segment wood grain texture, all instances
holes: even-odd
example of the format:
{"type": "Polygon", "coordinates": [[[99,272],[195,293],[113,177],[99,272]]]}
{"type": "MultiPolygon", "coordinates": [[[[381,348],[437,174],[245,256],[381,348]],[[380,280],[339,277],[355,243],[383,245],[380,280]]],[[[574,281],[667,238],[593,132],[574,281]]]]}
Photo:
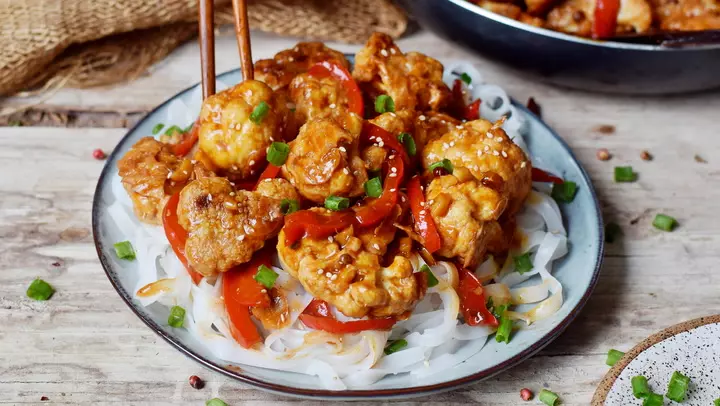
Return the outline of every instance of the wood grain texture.
{"type": "MultiPolygon", "coordinates": [[[[665,98],[630,98],[595,95],[553,88],[529,80],[447,44],[427,32],[402,40],[403,49],[423,50],[440,57],[477,60],[487,80],[501,84],[520,101],[532,95],[542,105],[546,120],[568,143],[590,173],[601,200],[606,219],[620,223],[625,235],[619,242],[609,245],[598,287],[581,315],[558,340],[524,364],[474,386],[422,400],[422,404],[519,405],[519,390],[525,386],[537,392],[545,386],[557,392],[565,405],[587,405],[608,368],[603,364],[608,348],[627,350],[651,334],[673,324],[718,312],[720,276],[716,269],[720,258],[720,216],[716,215],[720,193],[720,139],[717,135],[720,95],[712,94],[665,98]],[[616,185],[612,180],[612,167],[630,163],[640,175],[637,183],[616,185]],[[651,227],[653,216],[660,211],[676,217],[681,226],[670,234],[651,227]],[[614,157],[606,163],[595,159],[596,148],[608,148],[614,157]],[[613,135],[597,131],[599,125],[615,126],[613,135]],[[639,159],[643,149],[655,156],[650,163],[639,159]],[[709,162],[695,162],[696,153],[709,162]]],[[[178,353],[143,325],[113,290],[97,260],[90,232],[90,210],[96,181],[103,164],[90,156],[93,148],[111,149],[124,133],[123,129],[0,127],[0,351],[0,404],[198,405],[217,395],[232,405],[295,405],[316,403],[267,394],[208,371],[178,353]],[[34,277],[43,277],[58,290],[50,301],[39,303],[25,298],[25,289],[34,277]],[[187,378],[195,373],[209,382],[206,388],[197,392],[188,385],[187,378]]],[[[43,104],[57,108],[102,111],[140,111],[149,109],[199,78],[197,44],[189,44],[139,82],[111,89],[75,91],[64,90],[43,104]]],[[[218,38],[218,72],[238,65],[235,39],[218,38]]],[[[255,57],[267,57],[295,41],[254,35],[255,57]]],[[[419,402],[389,402],[413,406],[419,402]]]]}

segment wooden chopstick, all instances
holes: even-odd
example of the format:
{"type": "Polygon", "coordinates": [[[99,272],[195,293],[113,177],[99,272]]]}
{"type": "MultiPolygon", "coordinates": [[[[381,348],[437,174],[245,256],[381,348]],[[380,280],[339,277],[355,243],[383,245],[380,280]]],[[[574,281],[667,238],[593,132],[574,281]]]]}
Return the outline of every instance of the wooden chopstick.
{"type": "Polygon", "coordinates": [[[199,15],[199,40],[201,60],[202,87],[203,91],[203,100],[215,93],[215,86],[216,82],[215,75],[214,19],[214,4],[213,0],[200,0],[198,9],[199,15]]]}
{"type": "Polygon", "coordinates": [[[246,0],[233,0],[234,22],[236,35],[242,70],[243,80],[253,80],[254,76],[250,42],[249,25],[248,21],[246,0]]]}

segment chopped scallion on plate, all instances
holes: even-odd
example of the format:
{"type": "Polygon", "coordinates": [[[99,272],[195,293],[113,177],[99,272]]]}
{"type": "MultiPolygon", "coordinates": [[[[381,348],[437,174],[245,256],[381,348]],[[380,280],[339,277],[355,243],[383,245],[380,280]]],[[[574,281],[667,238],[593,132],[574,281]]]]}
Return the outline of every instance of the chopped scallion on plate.
{"type": "Polygon", "coordinates": [[[386,95],[381,95],[376,98],[375,103],[375,111],[380,114],[388,112],[395,112],[395,104],[393,100],[390,96],[386,95]]]}
{"type": "Polygon", "coordinates": [[[648,382],[646,377],[640,375],[634,376],[631,380],[631,384],[633,392],[634,398],[641,399],[647,397],[651,393],[652,393],[649,387],[648,382]]]}
{"type": "Polygon", "coordinates": [[[381,196],[383,191],[381,181],[379,177],[375,177],[365,182],[364,187],[367,196],[376,198],[381,196]]]}
{"type": "Polygon", "coordinates": [[[505,316],[501,316],[499,322],[498,330],[497,330],[495,338],[498,343],[502,342],[509,343],[513,325],[513,321],[509,318],[505,316]]]}
{"type": "Polygon", "coordinates": [[[206,406],[229,406],[224,401],[218,398],[214,398],[207,401],[206,402],[206,406]]]}
{"type": "Polygon", "coordinates": [[[428,287],[433,287],[437,285],[438,285],[439,281],[438,280],[432,272],[430,267],[429,266],[425,264],[420,268],[420,272],[424,272],[426,274],[427,278],[428,287]]]}
{"type": "Polygon", "coordinates": [[[562,183],[557,183],[553,184],[551,195],[556,201],[560,202],[569,203],[573,201],[577,190],[577,183],[570,181],[565,181],[562,183]]]}
{"type": "Polygon", "coordinates": [[[264,265],[260,265],[258,268],[254,278],[257,282],[269,289],[273,288],[275,282],[279,275],[272,269],[264,265]]]}
{"type": "Polygon", "coordinates": [[[606,361],[606,365],[610,366],[614,366],[625,354],[625,353],[614,349],[610,349],[608,352],[606,361]]]}
{"type": "Polygon", "coordinates": [[[397,136],[398,140],[403,144],[407,152],[411,156],[415,156],[417,152],[416,145],[414,140],[412,136],[407,132],[403,132],[397,136]]]}
{"type": "Polygon", "coordinates": [[[38,301],[43,301],[47,300],[54,294],[55,290],[50,284],[41,279],[38,278],[32,281],[27,290],[26,294],[28,297],[38,301]]]}
{"type": "Polygon", "coordinates": [[[662,395],[653,393],[649,393],[643,400],[643,406],[663,406],[664,404],[664,399],[662,395]]]}
{"type": "Polygon", "coordinates": [[[460,76],[461,80],[468,85],[469,85],[472,83],[472,79],[467,73],[463,72],[460,76]]]}
{"type": "Polygon", "coordinates": [[[555,393],[546,389],[542,389],[539,394],[538,397],[539,400],[546,405],[551,406],[556,406],[559,399],[558,395],[555,393]]]}
{"type": "Polygon", "coordinates": [[[114,244],[114,248],[118,258],[131,261],[135,259],[136,255],[134,249],[129,241],[123,241],[114,244]]]}
{"type": "Polygon", "coordinates": [[[168,323],[171,327],[178,328],[183,327],[185,315],[186,312],[184,308],[180,306],[173,306],[170,311],[168,318],[168,323]]]}
{"type": "Polygon", "coordinates": [[[442,159],[444,160],[440,161],[434,163],[429,166],[429,171],[432,172],[436,169],[440,168],[444,170],[449,174],[452,174],[454,168],[452,162],[448,159],[442,159]]]}
{"type": "Polygon", "coordinates": [[[280,208],[282,213],[286,215],[290,214],[299,210],[299,203],[297,200],[291,199],[283,199],[280,204],[280,208]]]}
{"type": "Polygon", "coordinates": [[[384,350],[385,355],[389,355],[396,352],[401,350],[406,347],[407,347],[408,343],[405,339],[400,339],[394,341],[390,343],[389,344],[384,350]]]}
{"type": "Polygon", "coordinates": [[[667,398],[676,402],[682,402],[685,400],[687,392],[690,382],[690,378],[677,371],[674,371],[669,382],[667,391],[665,395],[667,398]]]}
{"type": "Polygon", "coordinates": [[[182,133],[184,132],[182,128],[181,128],[176,125],[173,125],[171,126],[165,130],[164,135],[172,136],[175,133],[182,133]]]}
{"type": "Polygon", "coordinates": [[[663,214],[657,214],[654,219],[652,224],[656,228],[665,231],[671,231],[676,227],[677,223],[676,219],[670,216],[663,214]]]}
{"type": "Polygon", "coordinates": [[[632,166],[627,166],[623,167],[614,167],[614,178],[615,182],[633,182],[637,180],[637,174],[633,170],[632,166]]]}
{"type": "Polygon", "coordinates": [[[529,253],[525,253],[518,256],[513,256],[513,259],[516,271],[521,274],[523,274],[533,269],[533,264],[529,253]]]}
{"type": "Polygon", "coordinates": [[[268,150],[267,157],[267,161],[276,166],[282,166],[286,161],[290,151],[289,145],[283,142],[273,142],[268,150]]]}
{"type": "Polygon", "coordinates": [[[152,132],[153,135],[157,135],[162,129],[164,126],[164,124],[160,123],[158,123],[153,127],[152,132]]]}
{"type": "Polygon", "coordinates": [[[325,199],[325,207],[330,210],[337,211],[347,209],[349,206],[349,200],[348,198],[331,195],[325,199]]]}
{"type": "Polygon", "coordinates": [[[250,116],[250,120],[256,124],[260,124],[270,111],[270,107],[268,103],[264,101],[262,101],[254,108],[250,116]]]}

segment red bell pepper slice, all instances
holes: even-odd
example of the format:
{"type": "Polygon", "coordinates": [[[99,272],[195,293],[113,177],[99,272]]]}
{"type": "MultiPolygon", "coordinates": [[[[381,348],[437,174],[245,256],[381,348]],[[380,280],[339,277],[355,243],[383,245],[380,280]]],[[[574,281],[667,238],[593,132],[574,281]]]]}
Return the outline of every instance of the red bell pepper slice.
{"type": "Polygon", "coordinates": [[[455,104],[455,111],[461,118],[467,121],[472,121],[480,118],[479,108],[481,103],[480,99],[475,100],[468,105],[466,105],[463,90],[463,81],[457,78],[453,83],[452,93],[455,104]]]}
{"type": "Polygon", "coordinates": [[[464,120],[471,121],[476,120],[480,118],[479,107],[480,109],[481,100],[477,99],[465,108],[464,113],[464,120]]]}
{"type": "Polygon", "coordinates": [[[366,144],[375,143],[380,144],[381,141],[383,147],[392,151],[395,155],[399,155],[404,163],[409,165],[410,161],[409,156],[402,143],[398,140],[397,136],[376,125],[366,121],[363,125],[361,136],[361,143],[366,144]]]}
{"type": "Polygon", "coordinates": [[[302,322],[308,327],[316,330],[320,330],[335,334],[349,334],[369,330],[389,330],[396,322],[395,318],[387,318],[349,321],[345,322],[339,321],[330,313],[327,303],[319,299],[314,299],[299,317],[302,322]]]}
{"type": "Polygon", "coordinates": [[[257,187],[257,185],[267,179],[273,179],[277,177],[280,172],[281,167],[280,166],[276,166],[271,163],[268,163],[268,165],[265,169],[261,174],[256,184],[255,185],[255,190],[257,187]]]}
{"type": "Polygon", "coordinates": [[[475,275],[466,268],[458,267],[459,281],[457,292],[460,299],[460,306],[465,320],[468,325],[473,326],[484,324],[493,327],[498,327],[498,320],[487,308],[486,299],[483,293],[482,285],[475,275]]]}
{"type": "Polygon", "coordinates": [[[397,203],[401,181],[404,175],[404,164],[401,158],[396,155],[388,160],[388,169],[386,174],[382,193],[379,198],[371,199],[367,199],[365,204],[355,209],[355,218],[359,225],[363,227],[369,227],[377,224],[390,214],[393,208],[397,203]]]}
{"type": "Polygon", "coordinates": [[[285,224],[283,230],[285,234],[285,245],[291,246],[304,237],[308,237],[316,239],[323,239],[340,231],[355,223],[355,217],[352,212],[348,211],[334,213],[327,215],[308,210],[302,210],[293,213],[285,217],[285,224]]]}
{"type": "Polygon", "coordinates": [[[190,131],[184,133],[182,139],[179,143],[175,144],[171,144],[171,149],[174,155],[179,156],[184,156],[188,154],[192,149],[195,144],[198,140],[199,136],[199,131],[200,123],[199,125],[199,118],[193,125],[190,131]]]}
{"type": "Polygon", "coordinates": [[[163,210],[163,225],[166,236],[174,252],[187,270],[195,284],[199,283],[202,279],[203,275],[193,269],[186,258],[185,251],[185,245],[187,238],[187,232],[178,222],[177,211],[180,195],[180,191],[170,197],[163,210]]]}
{"type": "Polygon", "coordinates": [[[592,23],[591,32],[592,38],[597,39],[610,37],[614,35],[616,30],[618,15],[620,8],[620,0],[597,0],[594,11],[594,18],[592,23]]]}
{"type": "Polygon", "coordinates": [[[226,306],[226,310],[230,321],[229,326],[233,338],[244,348],[250,348],[257,343],[261,342],[262,338],[257,329],[250,316],[250,306],[234,305],[226,306]]]}
{"type": "Polygon", "coordinates": [[[361,90],[346,68],[334,61],[323,61],[317,63],[310,68],[308,72],[311,76],[320,78],[325,77],[332,77],[340,81],[344,88],[348,99],[348,103],[349,111],[359,115],[361,118],[364,117],[364,105],[361,90]]]}
{"type": "Polygon", "coordinates": [[[267,308],[271,306],[270,296],[264,286],[258,283],[254,278],[260,265],[264,265],[268,267],[272,267],[272,251],[267,247],[255,253],[250,261],[223,273],[223,295],[225,299],[226,306],[233,305],[249,306],[267,308]]]}
{"type": "Polygon", "coordinates": [[[408,195],[410,202],[411,211],[415,220],[415,228],[423,239],[425,248],[432,254],[441,248],[441,240],[433,219],[430,213],[429,207],[426,207],[425,197],[421,188],[420,179],[418,176],[414,176],[408,184],[408,195]]]}
{"type": "Polygon", "coordinates": [[[533,167],[531,172],[532,182],[544,182],[560,184],[564,183],[563,179],[551,174],[551,173],[545,171],[538,168],[533,167]]]}

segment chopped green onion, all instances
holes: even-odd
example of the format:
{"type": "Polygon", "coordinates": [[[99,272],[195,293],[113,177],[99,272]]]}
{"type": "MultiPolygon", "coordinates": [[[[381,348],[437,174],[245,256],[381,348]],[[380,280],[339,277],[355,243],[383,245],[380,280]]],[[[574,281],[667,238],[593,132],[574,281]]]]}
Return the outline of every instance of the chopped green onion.
{"type": "Polygon", "coordinates": [[[472,83],[472,79],[467,73],[463,72],[460,76],[461,80],[467,84],[468,85],[470,85],[472,83]]]}
{"type": "Polygon", "coordinates": [[[260,265],[257,270],[257,272],[254,277],[255,280],[270,290],[274,286],[275,282],[279,275],[272,269],[264,265],[260,265]]]}
{"type": "Polygon", "coordinates": [[[605,242],[612,243],[616,241],[623,233],[621,228],[618,224],[613,222],[610,222],[605,225],[605,242]]]}
{"type": "Polygon", "coordinates": [[[606,365],[610,366],[614,366],[617,361],[621,359],[625,354],[625,353],[614,349],[610,349],[608,352],[606,361],[606,365]]]}
{"type": "Polygon", "coordinates": [[[266,101],[262,101],[254,108],[250,116],[250,119],[253,123],[258,124],[262,122],[262,121],[267,115],[269,113],[270,107],[266,101]]]}
{"type": "Polygon", "coordinates": [[[282,213],[286,215],[290,214],[299,210],[299,203],[297,200],[291,199],[283,199],[280,204],[280,208],[282,213]]]}
{"type": "Polygon", "coordinates": [[[443,169],[450,174],[454,173],[453,172],[453,166],[452,162],[448,159],[442,159],[444,160],[440,161],[434,163],[429,166],[429,171],[432,172],[436,169],[438,168],[442,168],[443,169]]]}
{"type": "Polygon", "coordinates": [[[183,129],[175,125],[173,125],[167,129],[164,133],[164,135],[167,135],[172,136],[174,132],[175,133],[183,133],[183,129]]]}
{"type": "Polygon", "coordinates": [[[376,198],[381,196],[383,191],[382,185],[381,181],[379,177],[375,177],[365,182],[364,187],[367,196],[376,198]]]}
{"type": "Polygon", "coordinates": [[[495,338],[498,343],[502,342],[509,343],[513,325],[513,321],[511,319],[501,315],[499,322],[499,326],[495,338]]]}
{"type": "Polygon", "coordinates": [[[720,406],[720,398],[719,398],[714,401],[714,406],[720,406]]]}
{"type": "Polygon", "coordinates": [[[632,166],[627,166],[625,167],[614,167],[614,178],[615,182],[634,182],[637,178],[637,174],[633,172],[632,166]]]}
{"type": "Polygon", "coordinates": [[[21,121],[17,120],[13,120],[8,122],[8,126],[13,127],[22,127],[23,125],[23,123],[21,121]]]}
{"type": "Polygon", "coordinates": [[[410,156],[415,156],[417,152],[416,144],[412,136],[408,132],[404,132],[397,135],[398,140],[403,144],[406,150],[410,156]]]}
{"type": "Polygon", "coordinates": [[[672,231],[675,227],[677,225],[677,221],[672,217],[662,214],[657,214],[652,222],[653,226],[661,230],[666,231],[672,231]]]}
{"type": "Polygon", "coordinates": [[[54,294],[55,290],[50,284],[41,279],[37,278],[30,284],[26,292],[26,294],[28,297],[38,301],[43,301],[47,300],[54,294]]]}
{"type": "Polygon", "coordinates": [[[529,253],[525,253],[519,256],[513,256],[513,259],[516,271],[521,274],[523,274],[533,269],[533,264],[529,253]]]}
{"type": "Polygon", "coordinates": [[[168,323],[171,327],[178,328],[183,327],[184,321],[185,316],[186,312],[184,308],[180,306],[173,306],[170,311],[168,318],[168,323]]]}
{"type": "Polygon", "coordinates": [[[688,388],[690,382],[690,378],[684,375],[677,371],[673,372],[673,373],[669,383],[667,391],[665,395],[668,399],[678,402],[684,402],[688,388]]]}
{"type": "Polygon", "coordinates": [[[388,112],[395,112],[395,104],[393,100],[390,96],[386,95],[381,95],[376,98],[375,103],[375,111],[380,114],[388,112]]]}
{"type": "Polygon", "coordinates": [[[663,396],[658,394],[652,393],[650,393],[644,398],[642,406],[663,406],[664,402],[664,400],[663,396]]]}
{"type": "Polygon", "coordinates": [[[129,241],[119,242],[114,244],[115,251],[118,258],[128,260],[135,260],[136,256],[134,249],[129,241]]]}
{"type": "Polygon", "coordinates": [[[190,124],[186,127],[183,130],[184,133],[186,133],[190,131],[193,127],[195,124],[196,123],[192,123],[190,124]]]}
{"type": "Polygon", "coordinates": [[[437,285],[438,285],[439,281],[438,280],[432,272],[430,267],[425,264],[420,268],[420,272],[424,272],[426,274],[427,278],[428,287],[433,287],[437,285]]]}
{"type": "Polygon", "coordinates": [[[325,199],[325,207],[330,210],[337,211],[347,209],[349,206],[349,200],[348,198],[331,195],[325,199]]]}
{"type": "Polygon", "coordinates": [[[553,392],[546,389],[542,389],[539,394],[538,399],[543,403],[549,406],[553,406],[557,405],[558,399],[559,399],[557,394],[553,392]]]}
{"type": "Polygon", "coordinates": [[[159,133],[162,129],[165,126],[163,125],[165,124],[159,123],[158,124],[154,126],[152,130],[152,134],[155,135],[159,133]]]}
{"type": "Polygon", "coordinates": [[[389,355],[398,351],[399,351],[404,348],[408,345],[408,342],[404,339],[400,339],[390,343],[384,350],[385,355],[389,355]]]}
{"type": "Polygon", "coordinates": [[[631,383],[634,396],[638,399],[644,398],[648,396],[651,392],[646,377],[640,375],[632,378],[631,383]]]}
{"type": "Polygon", "coordinates": [[[557,183],[553,184],[551,195],[555,200],[560,202],[569,203],[573,201],[577,190],[577,183],[570,181],[565,181],[561,184],[557,183]]]}
{"type": "Polygon", "coordinates": [[[229,406],[224,401],[218,398],[214,398],[207,401],[206,402],[206,406],[229,406]]]}
{"type": "Polygon", "coordinates": [[[286,161],[290,151],[290,148],[288,144],[281,142],[273,142],[270,147],[267,154],[267,161],[276,166],[282,166],[286,161]]]}

